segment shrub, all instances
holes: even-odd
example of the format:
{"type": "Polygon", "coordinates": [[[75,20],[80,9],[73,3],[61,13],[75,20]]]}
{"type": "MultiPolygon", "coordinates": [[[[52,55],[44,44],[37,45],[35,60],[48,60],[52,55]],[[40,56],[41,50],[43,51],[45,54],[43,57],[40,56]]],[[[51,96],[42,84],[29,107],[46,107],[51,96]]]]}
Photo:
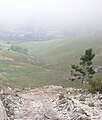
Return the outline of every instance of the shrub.
{"type": "Polygon", "coordinates": [[[93,79],[89,80],[90,89],[89,90],[93,92],[99,91],[98,92],[102,93],[102,79],[98,78],[99,79],[93,79]]]}
{"type": "Polygon", "coordinates": [[[64,93],[60,93],[59,98],[59,100],[61,100],[65,98],[64,95],[64,93]]]}
{"type": "Polygon", "coordinates": [[[88,106],[91,107],[95,107],[94,103],[89,103],[88,106]]]}

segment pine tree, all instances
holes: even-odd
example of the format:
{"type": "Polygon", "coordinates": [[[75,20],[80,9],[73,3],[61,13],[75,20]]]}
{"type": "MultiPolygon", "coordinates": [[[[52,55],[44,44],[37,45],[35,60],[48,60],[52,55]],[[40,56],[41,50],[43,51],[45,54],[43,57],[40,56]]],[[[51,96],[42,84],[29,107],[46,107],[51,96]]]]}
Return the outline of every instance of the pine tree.
{"type": "Polygon", "coordinates": [[[94,59],[95,55],[94,53],[93,55],[92,48],[91,48],[87,50],[86,50],[84,55],[81,56],[79,65],[71,65],[72,70],[71,71],[71,76],[72,76],[74,77],[70,79],[73,81],[77,79],[80,79],[81,81],[81,88],[83,85],[84,80],[85,82],[91,79],[92,79],[92,78],[95,73],[95,72],[92,66],[92,60],[94,59]]]}

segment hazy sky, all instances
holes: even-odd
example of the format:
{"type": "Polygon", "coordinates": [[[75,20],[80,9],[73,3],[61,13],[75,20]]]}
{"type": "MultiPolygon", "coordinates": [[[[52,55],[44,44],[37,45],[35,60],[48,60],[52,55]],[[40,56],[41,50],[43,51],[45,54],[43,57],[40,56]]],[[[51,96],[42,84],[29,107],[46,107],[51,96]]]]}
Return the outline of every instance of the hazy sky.
{"type": "Polygon", "coordinates": [[[56,27],[60,26],[61,27],[65,27],[79,25],[94,25],[99,26],[97,25],[102,25],[102,0],[0,0],[0,24],[5,25],[11,25],[9,26],[16,25],[14,26],[22,24],[30,25],[34,26],[32,25],[52,26],[56,27]]]}

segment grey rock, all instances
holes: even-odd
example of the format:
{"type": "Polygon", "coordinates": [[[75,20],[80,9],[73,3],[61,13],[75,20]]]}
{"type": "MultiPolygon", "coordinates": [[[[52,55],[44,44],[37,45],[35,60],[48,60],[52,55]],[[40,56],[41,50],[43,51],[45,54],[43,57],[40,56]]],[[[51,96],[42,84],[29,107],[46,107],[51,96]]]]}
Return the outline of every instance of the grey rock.
{"type": "Polygon", "coordinates": [[[9,120],[6,114],[6,110],[1,101],[0,102],[0,120],[9,120]]]}

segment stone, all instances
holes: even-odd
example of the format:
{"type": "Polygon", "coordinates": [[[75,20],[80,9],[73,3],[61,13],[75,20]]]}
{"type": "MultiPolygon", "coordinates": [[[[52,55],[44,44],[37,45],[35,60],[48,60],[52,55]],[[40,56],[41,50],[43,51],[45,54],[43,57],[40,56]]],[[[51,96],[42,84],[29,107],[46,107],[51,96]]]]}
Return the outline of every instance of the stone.
{"type": "Polygon", "coordinates": [[[0,102],[0,120],[9,120],[6,114],[6,110],[3,105],[1,101],[0,102]]]}

